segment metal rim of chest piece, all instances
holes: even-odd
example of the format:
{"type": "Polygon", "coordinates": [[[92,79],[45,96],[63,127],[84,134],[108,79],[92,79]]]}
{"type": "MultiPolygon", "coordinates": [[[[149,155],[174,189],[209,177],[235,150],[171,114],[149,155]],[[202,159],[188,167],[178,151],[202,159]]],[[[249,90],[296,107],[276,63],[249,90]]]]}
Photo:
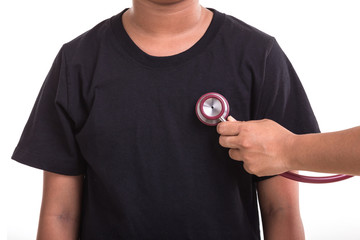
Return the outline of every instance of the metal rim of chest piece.
{"type": "Polygon", "coordinates": [[[225,97],[222,95],[218,93],[212,92],[210,92],[205,94],[200,97],[196,104],[196,114],[199,120],[203,123],[209,126],[213,126],[217,125],[220,121],[226,121],[226,119],[229,114],[230,109],[229,104],[225,97]]]}

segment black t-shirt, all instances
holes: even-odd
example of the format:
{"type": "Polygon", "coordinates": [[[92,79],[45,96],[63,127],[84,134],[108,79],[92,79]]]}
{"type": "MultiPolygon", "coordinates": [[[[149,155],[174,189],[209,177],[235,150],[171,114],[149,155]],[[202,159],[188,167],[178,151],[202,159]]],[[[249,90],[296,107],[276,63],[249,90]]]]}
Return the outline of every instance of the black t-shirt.
{"type": "Polygon", "coordinates": [[[102,22],[92,29],[62,47],[44,83],[12,159],[25,164],[56,173],[70,175],[85,174],[81,224],[81,239],[260,239],[256,189],[256,181],[263,180],[245,172],[241,163],[230,159],[227,150],[219,145],[216,128],[204,125],[196,118],[195,105],[200,96],[208,92],[218,92],[226,97],[230,105],[230,114],[238,120],[270,118],[296,133],[318,132],[318,126],[305,93],[298,78],[289,61],[273,37],[267,35],[237,19],[213,10],[214,17],[206,33],[193,47],[182,53],[167,57],[148,56],[135,45],[124,30],[121,19],[122,13],[102,22]]]}

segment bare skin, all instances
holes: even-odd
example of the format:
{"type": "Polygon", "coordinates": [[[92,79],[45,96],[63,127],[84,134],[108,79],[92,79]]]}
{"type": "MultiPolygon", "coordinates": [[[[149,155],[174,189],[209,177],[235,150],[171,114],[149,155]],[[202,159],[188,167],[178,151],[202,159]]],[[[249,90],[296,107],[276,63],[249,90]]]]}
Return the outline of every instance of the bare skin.
{"type": "Polygon", "coordinates": [[[81,199],[83,176],[67,176],[44,171],[43,197],[42,202],[38,229],[37,240],[45,240],[49,239],[58,240],[67,240],[78,239],[78,232],[80,219],[81,199]]]}
{"type": "MultiPolygon", "coordinates": [[[[205,33],[212,19],[212,12],[200,6],[198,0],[133,0],[133,6],[123,14],[123,23],[126,31],[135,44],[146,53],[153,56],[171,56],[182,52],[192,47],[205,33]]],[[[44,179],[44,198],[41,213],[38,239],[75,239],[78,234],[80,199],[82,177],[60,177],[46,173],[44,179]]],[[[296,183],[280,177],[276,177],[259,182],[258,188],[266,240],[304,239],[304,234],[298,206],[298,188],[296,183]]]]}
{"type": "Polygon", "coordinates": [[[198,1],[193,0],[173,1],[161,1],[133,0],[133,7],[124,13],[123,18],[124,27],[130,37],[136,45],[146,53],[153,56],[171,56],[185,51],[193,46],[204,34],[210,24],[213,15],[211,11],[204,8],[199,5],[198,1]]]}
{"type": "Polygon", "coordinates": [[[265,240],[301,240],[305,239],[305,235],[300,214],[299,205],[299,192],[298,183],[279,176],[261,181],[258,184],[259,205],[260,205],[263,227],[264,237],[265,240]]]}
{"type": "Polygon", "coordinates": [[[225,147],[230,148],[229,153],[232,159],[244,162],[245,169],[250,173],[260,176],[273,175],[292,170],[301,170],[331,173],[337,173],[353,175],[360,175],[360,127],[357,127],[337,132],[299,135],[294,134],[273,121],[269,120],[264,120],[244,122],[239,122],[230,117],[228,122],[220,123],[217,129],[220,136],[220,144],[225,147]]]}

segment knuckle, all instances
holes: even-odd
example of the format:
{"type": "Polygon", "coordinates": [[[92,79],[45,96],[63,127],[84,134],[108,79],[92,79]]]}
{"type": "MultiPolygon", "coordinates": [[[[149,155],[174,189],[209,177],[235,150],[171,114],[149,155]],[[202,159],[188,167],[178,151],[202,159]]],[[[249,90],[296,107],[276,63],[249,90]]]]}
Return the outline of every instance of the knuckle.
{"type": "Polygon", "coordinates": [[[250,173],[256,175],[258,174],[257,168],[253,165],[251,163],[248,167],[249,174],[250,173]]]}
{"type": "Polygon", "coordinates": [[[243,166],[245,170],[245,171],[251,174],[253,174],[253,171],[252,170],[246,162],[245,161],[243,166]]]}
{"type": "Polygon", "coordinates": [[[255,174],[256,172],[256,171],[252,165],[250,164],[248,167],[248,169],[251,174],[255,174]]]}
{"type": "Polygon", "coordinates": [[[243,131],[244,128],[246,128],[246,124],[243,122],[237,122],[237,130],[242,131],[243,131]]]}
{"type": "Polygon", "coordinates": [[[251,144],[249,140],[247,138],[241,137],[239,141],[240,146],[244,148],[250,148],[251,144]]]}

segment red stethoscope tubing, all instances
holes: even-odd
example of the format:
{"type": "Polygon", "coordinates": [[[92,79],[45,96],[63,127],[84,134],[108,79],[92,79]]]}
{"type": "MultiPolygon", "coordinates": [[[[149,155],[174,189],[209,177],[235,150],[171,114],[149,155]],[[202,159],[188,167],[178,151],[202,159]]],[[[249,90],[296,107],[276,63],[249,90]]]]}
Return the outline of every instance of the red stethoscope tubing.
{"type": "MultiPolygon", "coordinates": [[[[301,175],[291,172],[287,172],[280,174],[280,176],[296,181],[306,183],[318,183],[316,184],[325,183],[329,183],[341,181],[349,178],[354,177],[349,175],[341,175],[343,174],[335,175],[318,177],[301,175]]],[[[217,125],[215,124],[209,123],[203,120],[214,120],[214,118],[206,115],[203,110],[205,101],[210,98],[213,98],[221,102],[221,107],[224,108],[229,109],[229,105],[228,102],[224,96],[220,94],[214,92],[210,92],[201,96],[197,102],[195,107],[196,111],[196,114],[201,122],[207,125],[212,126],[217,125]],[[201,119],[202,116],[205,119],[201,119]]],[[[220,116],[224,113],[224,109],[221,109],[219,116],[220,116]]],[[[222,118],[224,122],[226,118],[222,118]]],[[[227,111],[226,116],[229,115],[227,111]]]]}
{"type": "Polygon", "coordinates": [[[347,175],[343,175],[341,174],[337,175],[325,176],[321,177],[307,176],[298,174],[291,172],[286,172],[281,174],[279,174],[283,177],[296,181],[306,183],[314,183],[318,184],[325,183],[331,183],[340,181],[345,180],[352,177],[354,176],[347,175]]]}

